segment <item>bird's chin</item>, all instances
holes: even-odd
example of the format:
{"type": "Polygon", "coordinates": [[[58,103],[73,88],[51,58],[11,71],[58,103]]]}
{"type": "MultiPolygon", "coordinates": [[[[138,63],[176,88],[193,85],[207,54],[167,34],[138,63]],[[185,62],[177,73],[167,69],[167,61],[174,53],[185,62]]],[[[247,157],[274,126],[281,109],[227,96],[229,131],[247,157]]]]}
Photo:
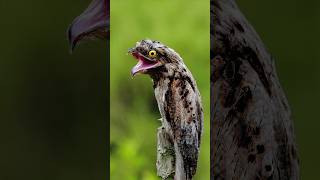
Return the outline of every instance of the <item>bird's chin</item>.
{"type": "Polygon", "coordinates": [[[149,60],[137,53],[132,53],[132,54],[136,60],[137,58],[138,63],[132,68],[131,72],[132,76],[133,76],[139,73],[145,74],[148,73],[149,70],[156,68],[162,65],[163,64],[159,61],[153,61],[149,60]]]}

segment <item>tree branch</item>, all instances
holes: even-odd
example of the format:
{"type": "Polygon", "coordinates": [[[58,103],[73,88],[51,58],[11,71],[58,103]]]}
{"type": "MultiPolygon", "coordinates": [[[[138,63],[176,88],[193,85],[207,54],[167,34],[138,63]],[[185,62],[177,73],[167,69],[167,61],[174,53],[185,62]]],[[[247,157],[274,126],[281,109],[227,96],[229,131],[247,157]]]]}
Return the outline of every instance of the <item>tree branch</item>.
{"type": "Polygon", "coordinates": [[[162,126],[158,128],[157,139],[158,139],[157,148],[157,164],[156,162],[157,170],[157,175],[161,177],[163,179],[173,178],[175,173],[175,157],[174,146],[170,139],[169,135],[165,131],[163,126],[162,126]]]}

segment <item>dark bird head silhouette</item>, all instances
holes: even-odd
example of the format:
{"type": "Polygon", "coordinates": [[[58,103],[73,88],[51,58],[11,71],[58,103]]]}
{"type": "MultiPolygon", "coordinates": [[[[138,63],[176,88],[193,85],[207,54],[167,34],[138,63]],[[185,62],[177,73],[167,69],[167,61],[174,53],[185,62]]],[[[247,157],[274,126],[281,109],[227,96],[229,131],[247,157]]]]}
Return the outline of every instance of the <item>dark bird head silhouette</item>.
{"type": "Polygon", "coordinates": [[[70,44],[71,52],[77,45],[77,44],[83,40],[90,39],[105,39],[109,38],[110,15],[109,14],[110,10],[109,9],[109,0],[93,0],[87,9],[79,16],[74,20],[68,29],[68,39],[70,44]]]}

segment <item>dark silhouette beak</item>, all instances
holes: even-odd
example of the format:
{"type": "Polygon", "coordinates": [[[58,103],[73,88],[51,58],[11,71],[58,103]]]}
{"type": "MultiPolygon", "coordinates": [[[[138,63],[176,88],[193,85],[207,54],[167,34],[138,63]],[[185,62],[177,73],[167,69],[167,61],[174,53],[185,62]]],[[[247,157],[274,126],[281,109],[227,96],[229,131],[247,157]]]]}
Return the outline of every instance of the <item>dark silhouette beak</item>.
{"type": "Polygon", "coordinates": [[[71,53],[80,41],[87,39],[108,39],[109,37],[110,17],[109,0],[93,0],[87,9],[79,16],[74,20],[68,29],[68,38],[70,45],[71,51],[71,53]]]}

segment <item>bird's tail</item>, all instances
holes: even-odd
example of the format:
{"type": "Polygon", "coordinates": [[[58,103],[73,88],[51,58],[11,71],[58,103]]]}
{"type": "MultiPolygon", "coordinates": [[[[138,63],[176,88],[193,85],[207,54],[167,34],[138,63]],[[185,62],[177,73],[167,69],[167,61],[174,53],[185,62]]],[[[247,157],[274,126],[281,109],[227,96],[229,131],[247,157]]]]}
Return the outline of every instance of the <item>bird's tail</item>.
{"type": "Polygon", "coordinates": [[[175,180],[192,180],[192,179],[196,172],[199,150],[199,145],[197,140],[193,139],[192,141],[188,141],[188,138],[182,138],[182,141],[175,143],[176,167],[175,176],[175,180]]]}

